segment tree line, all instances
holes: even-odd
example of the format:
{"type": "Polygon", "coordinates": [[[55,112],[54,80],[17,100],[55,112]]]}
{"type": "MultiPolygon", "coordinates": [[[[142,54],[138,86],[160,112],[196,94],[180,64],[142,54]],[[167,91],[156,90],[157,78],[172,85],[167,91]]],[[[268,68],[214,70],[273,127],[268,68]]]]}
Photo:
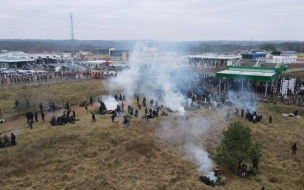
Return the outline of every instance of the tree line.
{"type": "Polygon", "coordinates": [[[260,46],[261,51],[262,50],[271,51],[298,51],[296,52],[303,53],[304,51],[304,42],[286,42],[282,43],[277,43],[279,44],[271,43],[265,43],[260,46]]]}
{"type": "MultiPolygon", "coordinates": [[[[75,40],[75,51],[90,51],[95,48],[102,47],[113,47],[117,49],[123,50],[127,50],[131,51],[137,48],[141,48],[145,46],[155,47],[159,47],[160,51],[171,51],[178,52],[179,55],[198,54],[210,52],[217,53],[238,53],[241,49],[242,51],[261,50],[271,51],[282,50],[293,50],[299,52],[304,52],[304,42],[283,42],[279,41],[267,42],[253,41],[255,42],[247,41],[188,41],[184,42],[180,41],[162,41],[140,40],[123,40],[117,41],[95,40],[75,40]]],[[[70,40],[0,40],[0,50],[17,51],[22,51],[27,53],[54,52],[71,52],[72,48],[70,40]]]]}

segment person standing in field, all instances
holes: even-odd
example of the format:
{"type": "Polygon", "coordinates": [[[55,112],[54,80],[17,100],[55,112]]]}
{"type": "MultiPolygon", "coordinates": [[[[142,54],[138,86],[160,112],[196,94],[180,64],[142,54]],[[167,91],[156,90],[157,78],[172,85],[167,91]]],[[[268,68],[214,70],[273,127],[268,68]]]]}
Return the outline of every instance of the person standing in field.
{"type": "Polygon", "coordinates": [[[295,142],[292,146],[292,155],[295,155],[297,150],[297,144],[295,142]]]}
{"type": "Polygon", "coordinates": [[[90,97],[90,101],[91,107],[93,103],[93,99],[91,95],[90,97]]]}
{"type": "Polygon", "coordinates": [[[74,110],[72,111],[73,119],[75,122],[76,116],[75,111],[74,110]]]}
{"type": "Polygon", "coordinates": [[[41,113],[42,121],[45,122],[45,118],[44,120],[45,116],[44,112],[41,113]]]}
{"type": "Polygon", "coordinates": [[[35,116],[35,121],[38,122],[38,112],[35,112],[34,118],[35,116]]]}
{"type": "Polygon", "coordinates": [[[96,122],[95,113],[93,111],[92,116],[92,122],[96,122]]]}

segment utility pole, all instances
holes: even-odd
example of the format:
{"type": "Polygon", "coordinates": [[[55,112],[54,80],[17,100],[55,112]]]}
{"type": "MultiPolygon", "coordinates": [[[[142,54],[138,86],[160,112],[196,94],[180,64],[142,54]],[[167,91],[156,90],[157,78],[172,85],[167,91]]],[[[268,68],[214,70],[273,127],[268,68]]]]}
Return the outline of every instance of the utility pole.
{"type": "Polygon", "coordinates": [[[252,49],[252,36],[250,39],[250,53],[252,49]]]}
{"type": "MultiPolygon", "coordinates": [[[[75,68],[75,46],[74,35],[73,20],[73,15],[71,11],[70,16],[70,26],[71,42],[72,51],[71,49],[71,55],[73,59],[73,65],[75,68]]],[[[78,67],[78,73],[79,71],[79,65],[78,67]]]]}

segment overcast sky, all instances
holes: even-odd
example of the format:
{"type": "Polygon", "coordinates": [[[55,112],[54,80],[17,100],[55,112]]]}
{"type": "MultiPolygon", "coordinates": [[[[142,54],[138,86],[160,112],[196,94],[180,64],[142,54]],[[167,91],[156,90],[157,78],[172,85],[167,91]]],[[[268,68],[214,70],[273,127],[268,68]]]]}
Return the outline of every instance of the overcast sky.
{"type": "Polygon", "coordinates": [[[73,12],[74,30],[75,39],[86,40],[98,39],[103,40],[118,40],[139,39],[162,40],[255,40],[304,40],[304,26],[303,22],[304,14],[304,0],[0,0],[0,39],[70,39],[70,13],[73,12]]]}

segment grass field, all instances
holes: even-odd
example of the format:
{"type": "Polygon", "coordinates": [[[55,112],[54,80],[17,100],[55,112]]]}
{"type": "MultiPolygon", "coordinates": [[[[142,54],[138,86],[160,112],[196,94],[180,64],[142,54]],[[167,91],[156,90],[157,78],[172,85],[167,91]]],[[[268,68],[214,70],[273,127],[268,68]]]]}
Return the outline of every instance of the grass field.
{"type": "MultiPolygon", "coordinates": [[[[77,80],[73,82],[67,82],[63,83],[61,82],[56,84],[52,83],[40,83],[32,85],[18,85],[13,88],[9,88],[1,89],[0,94],[1,101],[0,102],[0,106],[3,118],[8,118],[15,117],[19,115],[18,111],[14,108],[15,106],[15,102],[17,99],[20,103],[20,107],[24,107],[25,102],[25,98],[29,99],[30,103],[30,107],[28,110],[34,111],[36,106],[36,110],[39,110],[38,106],[41,102],[46,109],[47,109],[49,101],[54,101],[55,105],[60,106],[64,105],[68,101],[73,106],[78,105],[82,101],[89,101],[90,94],[97,101],[97,95],[108,93],[109,92],[104,91],[102,83],[98,80],[77,80]]],[[[21,111],[20,115],[21,114],[26,111],[21,111]]]]}
{"type": "Polygon", "coordinates": [[[304,71],[300,71],[302,72],[296,72],[286,73],[285,76],[288,77],[295,78],[295,76],[298,80],[299,79],[303,80],[304,78],[304,71]]]}
{"type": "MultiPolygon", "coordinates": [[[[213,187],[207,186],[198,180],[199,174],[196,170],[197,166],[187,160],[180,148],[184,142],[178,139],[168,141],[157,135],[162,121],[170,121],[171,126],[177,124],[178,115],[172,113],[167,117],[152,119],[147,122],[138,118],[131,118],[132,125],[126,129],[121,125],[122,118],[117,118],[116,122],[111,122],[110,115],[96,115],[97,123],[91,123],[91,111],[97,109],[97,104],[86,111],[82,108],[75,107],[79,121],[74,124],[68,124],[64,126],[51,126],[48,121],[35,123],[31,131],[27,125],[25,118],[21,117],[0,127],[1,134],[13,132],[17,134],[17,146],[0,149],[0,189],[133,189],[214,189],[213,187]]],[[[246,121],[242,118],[234,116],[227,122],[225,117],[219,117],[219,113],[227,113],[228,109],[232,110],[235,108],[226,108],[216,111],[202,108],[188,113],[191,119],[198,116],[208,118],[211,126],[199,140],[203,143],[209,153],[213,154],[216,146],[220,143],[222,136],[221,132],[231,121],[242,120],[244,124],[248,124],[252,130],[252,139],[261,141],[263,145],[263,154],[259,166],[260,170],[257,177],[245,178],[236,177],[234,172],[221,166],[221,172],[227,179],[227,185],[223,187],[215,187],[215,189],[240,190],[253,189],[260,189],[263,185],[267,189],[279,190],[292,189],[304,189],[304,172],[303,142],[304,122],[303,118],[280,117],[282,113],[293,113],[295,109],[299,109],[299,115],[304,116],[304,108],[300,107],[288,106],[281,104],[260,104],[258,109],[263,115],[262,122],[254,124],[246,121]],[[296,156],[291,156],[291,147],[294,142],[298,142],[298,152],[296,156]],[[273,115],[273,124],[268,124],[268,116],[273,115]]],[[[74,96],[77,101],[87,98],[89,84],[92,87],[90,93],[95,94],[105,92],[100,81],[91,80],[74,83],[35,87],[34,94],[38,90],[46,96],[46,100],[54,95],[60,100],[62,95],[71,101],[74,96]]],[[[11,99],[7,98],[2,100],[0,105],[10,107],[11,99]]],[[[11,90],[3,93],[13,97],[17,90],[11,90]]],[[[51,114],[46,118],[49,122],[51,114]]],[[[142,109],[139,116],[143,115],[142,109]]],[[[246,162],[251,165],[250,161],[246,162]]]]}

